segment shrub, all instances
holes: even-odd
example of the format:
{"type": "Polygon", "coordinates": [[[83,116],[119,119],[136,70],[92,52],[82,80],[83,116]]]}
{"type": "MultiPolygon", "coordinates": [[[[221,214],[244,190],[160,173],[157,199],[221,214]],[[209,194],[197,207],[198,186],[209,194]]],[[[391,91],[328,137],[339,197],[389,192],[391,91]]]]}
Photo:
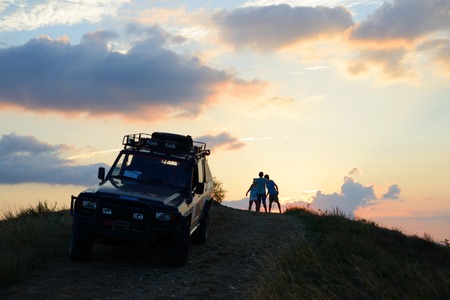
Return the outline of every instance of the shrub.
{"type": "Polygon", "coordinates": [[[227,192],[223,187],[223,183],[219,181],[218,181],[216,177],[214,177],[213,180],[214,187],[213,190],[214,195],[213,197],[216,202],[221,203],[224,199],[227,192]]]}

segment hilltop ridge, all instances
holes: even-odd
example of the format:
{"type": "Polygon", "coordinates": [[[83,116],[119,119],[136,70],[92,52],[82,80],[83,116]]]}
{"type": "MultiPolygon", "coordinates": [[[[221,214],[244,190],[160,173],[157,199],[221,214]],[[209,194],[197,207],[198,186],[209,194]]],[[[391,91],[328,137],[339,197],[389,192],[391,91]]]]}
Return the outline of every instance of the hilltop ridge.
{"type": "MultiPolygon", "coordinates": [[[[190,257],[186,266],[178,268],[166,267],[161,259],[161,248],[95,245],[93,253],[93,261],[75,262],[69,260],[66,250],[45,262],[44,267],[1,291],[0,298],[17,299],[244,299],[446,299],[450,293],[450,248],[416,236],[407,236],[399,231],[380,227],[376,223],[365,220],[349,220],[338,212],[318,213],[301,207],[281,214],[258,213],[231,208],[215,203],[211,207],[210,236],[206,245],[192,244],[190,257]]],[[[68,239],[70,228],[68,214],[58,214],[58,218],[64,218],[65,230],[68,239]]]]}
{"type": "Polygon", "coordinates": [[[44,268],[11,287],[6,293],[7,299],[53,299],[57,298],[88,299],[163,299],[167,298],[184,299],[232,299],[237,297],[244,299],[249,297],[255,272],[261,269],[261,257],[280,252],[282,243],[276,241],[288,240],[290,236],[303,230],[303,226],[299,219],[279,214],[271,214],[251,212],[230,208],[214,203],[211,209],[210,232],[209,239],[206,245],[192,244],[189,261],[186,266],[178,268],[166,267],[161,260],[160,248],[94,245],[92,262],[72,262],[66,257],[58,257],[51,260],[44,268]]]}

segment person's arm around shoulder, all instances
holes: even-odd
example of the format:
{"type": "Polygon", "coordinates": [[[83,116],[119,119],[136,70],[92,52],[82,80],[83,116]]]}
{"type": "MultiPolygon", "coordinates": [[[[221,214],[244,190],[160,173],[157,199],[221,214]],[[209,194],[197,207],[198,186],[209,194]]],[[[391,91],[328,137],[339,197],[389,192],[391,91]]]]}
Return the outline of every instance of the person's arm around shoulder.
{"type": "Polygon", "coordinates": [[[253,184],[249,187],[249,188],[246,193],[246,197],[251,190],[253,185],[253,184]]]}

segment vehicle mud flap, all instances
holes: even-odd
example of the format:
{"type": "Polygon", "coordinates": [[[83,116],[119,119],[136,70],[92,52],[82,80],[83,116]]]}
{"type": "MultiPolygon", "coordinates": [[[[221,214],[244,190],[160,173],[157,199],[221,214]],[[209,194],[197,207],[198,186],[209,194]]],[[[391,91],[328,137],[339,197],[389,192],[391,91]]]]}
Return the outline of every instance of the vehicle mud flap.
{"type": "Polygon", "coordinates": [[[94,240],[90,224],[80,222],[74,219],[72,225],[72,229],[69,246],[69,257],[74,260],[87,260],[91,258],[94,240]]]}
{"type": "Polygon", "coordinates": [[[171,237],[169,242],[169,246],[167,250],[166,263],[171,266],[183,266],[187,262],[189,253],[190,243],[190,223],[188,218],[183,218],[180,225],[180,229],[179,233],[175,236],[171,237]]]}
{"type": "Polygon", "coordinates": [[[205,244],[207,240],[208,236],[209,226],[209,212],[211,204],[211,201],[208,201],[205,205],[204,212],[203,210],[203,215],[200,221],[200,225],[194,232],[191,237],[193,242],[200,244],[205,244]]]}

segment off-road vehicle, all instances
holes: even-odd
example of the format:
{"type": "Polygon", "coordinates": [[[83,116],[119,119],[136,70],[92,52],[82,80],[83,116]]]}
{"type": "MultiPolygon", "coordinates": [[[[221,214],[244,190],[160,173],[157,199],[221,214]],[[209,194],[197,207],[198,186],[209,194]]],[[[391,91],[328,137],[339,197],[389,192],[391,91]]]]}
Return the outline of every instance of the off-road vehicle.
{"type": "Polygon", "coordinates": [[[188,258],[190,240],[205,244],[208,234],[209,211],[213,192],[213,180],[206,157],[210,154],[205,143],[193,141],[192,137],[169,133],[155,132],[151,134],[140,133],[125,135],[122,142],[123,148],[107,174],[103,166],[98,169],[99,184],[85,190],[78,195],[71,197],[70,213],[73,217],[69,254],[70,258],[77,260],[90,259],[94,242],[105,243],[141,243],[151,245],[163,241],[168,265],[179,266],[185,264],[188,258]]]}

